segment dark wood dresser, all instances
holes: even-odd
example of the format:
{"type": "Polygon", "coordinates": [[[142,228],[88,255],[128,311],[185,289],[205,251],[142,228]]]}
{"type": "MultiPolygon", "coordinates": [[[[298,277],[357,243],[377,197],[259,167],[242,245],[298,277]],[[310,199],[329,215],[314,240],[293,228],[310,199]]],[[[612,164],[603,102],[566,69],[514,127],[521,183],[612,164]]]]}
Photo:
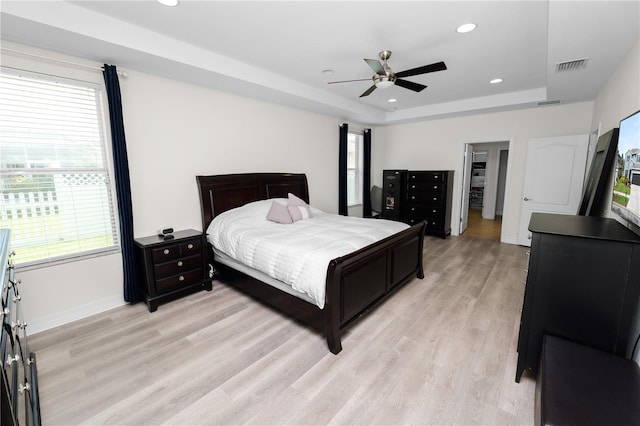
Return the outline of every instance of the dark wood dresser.
{"type": "Polygon", "coordinates": [[[16,426],[20,425],[37,426],[41,424],[38,377],[35,353],[30,351],[27,339],[27,324],[23,318],[22,313],[20,289],[22,285],[16,274],[12,260],[13,252],[10,248],[11,231],[7,229],[0,229],[0,262],[3,266],[0,276],[0,290],[2,326],[0,332],[0,425],[5,426],[16,426]]]}
{"type": "Polygon", "coordinates": [[[632,331],[640,290],[640,237],[613,219],[605,218],[538,213],[533,213],[529,225],[532,236],[528,271],[519,333],[516,378],[517,383],[525,369],[538,372],[543,336],[548,334],[623,357],[629,357],[638,331],[632,331]]]}
{"type": "Polygon", "coordinates": [[[451,223],[453,180],[454,171],[406,171],[405,191],[402,209],[402,220],[411,225],[424,221],[427,223],[425,234],[438,236],[445,238],[451,234],[451,223]]]}
{"type": "Polygon", "coordinates": [[[135,239],[136,249],[136,256],[143,293],[150,312],[156,311],[159,303],[163,303],[203,289],[210,291],[213,287],[206,263],[205,251],[206,241],[203,232],[192,230],[185,230],[173,233],[171,238],[162,237],[157,235],[135,239]]]}

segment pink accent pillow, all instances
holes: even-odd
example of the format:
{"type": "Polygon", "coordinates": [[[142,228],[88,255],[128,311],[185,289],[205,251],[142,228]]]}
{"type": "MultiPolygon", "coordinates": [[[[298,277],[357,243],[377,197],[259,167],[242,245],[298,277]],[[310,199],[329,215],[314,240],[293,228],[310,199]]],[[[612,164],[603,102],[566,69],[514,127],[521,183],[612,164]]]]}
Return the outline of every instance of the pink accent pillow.
{"type": "Polygon", "coordinates": [[[306,206],[307,204],[306,202],[298,197],[291,193],[288,193],[288,206],[306,206]]]}
{"type": "Polygon", "coordinates": [[[295,222],[305,219],[312,218],[313,216],[310,209],[308,205],[288,205],[288,211],[290,216],[294,223],[295,222]]]}
{"type": "Polygon", "coordinates": [[[292,218],[286,206],[276,201],[273,201],[270,209],[267,216],[267,219],[278,223],[284,224],[288,224],[293,223],[292,218]]]}

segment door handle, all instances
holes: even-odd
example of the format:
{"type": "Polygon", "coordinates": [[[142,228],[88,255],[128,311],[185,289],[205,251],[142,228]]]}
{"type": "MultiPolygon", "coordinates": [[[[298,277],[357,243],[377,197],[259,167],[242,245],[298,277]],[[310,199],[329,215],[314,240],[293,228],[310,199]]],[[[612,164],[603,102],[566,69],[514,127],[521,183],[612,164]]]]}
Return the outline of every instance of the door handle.
{"type": "Polygon", "coordinates": [[[533,200],[526,197],[525,196],[523,200],[526,201],[533,201],[533,200]]]}

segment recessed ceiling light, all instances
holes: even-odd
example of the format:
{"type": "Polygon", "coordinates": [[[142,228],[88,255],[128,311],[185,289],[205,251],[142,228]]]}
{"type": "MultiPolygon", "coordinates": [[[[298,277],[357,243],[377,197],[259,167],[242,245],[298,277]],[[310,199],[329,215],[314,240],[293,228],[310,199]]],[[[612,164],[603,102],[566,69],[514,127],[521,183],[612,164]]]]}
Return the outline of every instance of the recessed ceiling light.
{"type": "Polygon", "coordinates": [[[473,23],[467,23],[458,27],[456,30],[459,33],[466,33],[472,31],[477,28],[477,25],[473,23]]]}
{"type": "Polygon", "coordinates": [[[322,70],[321,72],[323,75],[330,76],[334,74],[336,72],[332,69],[324,69],[326,70],[322,70]]]}
{"type": "Polygon", "coordinates": [[[490,80],[491,85],[492,84],[495,84],[503,82],[503,79],[501,78],[497,78],[490,80]]]}
{"type": "Polygon", "coordinates": [[[163,5],[173,7],[178,5],[178,0],[155,0],[159,3],[163,5]]]}
{"type": "Polygon", "coordinates": [[[389,104],[390,103],[394,103],[397,102],[397,99],[395,98],[392,98],[388,99],[389,104]]]}

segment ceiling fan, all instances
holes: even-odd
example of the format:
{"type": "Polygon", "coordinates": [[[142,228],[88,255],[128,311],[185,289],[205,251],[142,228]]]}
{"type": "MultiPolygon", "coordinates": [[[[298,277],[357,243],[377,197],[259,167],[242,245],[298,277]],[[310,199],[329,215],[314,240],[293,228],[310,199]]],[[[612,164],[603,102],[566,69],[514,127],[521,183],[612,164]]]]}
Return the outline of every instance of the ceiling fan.
{"type": "Polygon", "coordinates": [[[388,65],[387,61],[393,52],[386,50],[379,52],[379,56],[383,63],[374,59],[364,59],[376,74],[371,79],[360,79],[328,82],[328,84],[373,80],[373,85],[359,96],[364,97],[369,95],[377,88],[387,88],[396,85],[416,92],[420,92],[428,86],[402,79],[405,77],[413,76],[433,72],[446,70],[447,68],[444,62],[439,62],[395,73],[391,69],[388,65]]]}

